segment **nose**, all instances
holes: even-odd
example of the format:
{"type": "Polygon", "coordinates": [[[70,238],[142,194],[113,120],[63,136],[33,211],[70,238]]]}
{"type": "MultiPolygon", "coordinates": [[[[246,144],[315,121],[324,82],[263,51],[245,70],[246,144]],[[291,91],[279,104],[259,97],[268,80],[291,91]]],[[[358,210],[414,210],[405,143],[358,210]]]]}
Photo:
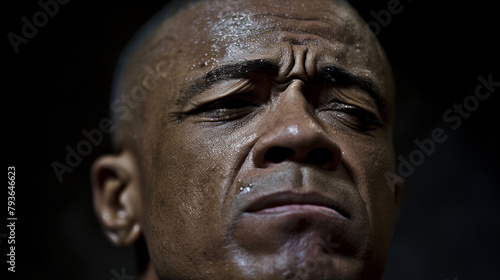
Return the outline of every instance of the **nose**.
{"type": "Polygon", "coordinates": [[[267,120],[265,132],[256,143],[254,148],[253,157],[255,166],[259,168],[263,168],[289,161],[305,165],[308,165],[327,170],[335,170],[339,164],[341,159],[341,150],[334,140],[330,137],[318,121],[313,116],[308,108],[307,101],[302,94],[289,93],[285,100],[277,105],[276,109],[267,120]]]}

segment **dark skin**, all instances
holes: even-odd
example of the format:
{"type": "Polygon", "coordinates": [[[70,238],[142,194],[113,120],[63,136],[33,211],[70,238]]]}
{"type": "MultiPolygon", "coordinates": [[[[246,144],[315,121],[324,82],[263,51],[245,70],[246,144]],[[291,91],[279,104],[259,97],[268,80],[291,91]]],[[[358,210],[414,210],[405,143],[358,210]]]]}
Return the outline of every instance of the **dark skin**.
{"type": "Polygon", "coordinates": [[[149,260],[143,279],[381,279],[391,235],[396,218],[401,186],[388,186],[383,174],[394,170],[392,134],[394,91],[390,67],[379,44],[356,13],[345,3],[325,0],[309,1],[253,1],[204,1],[167,20],[158,27],[131,60],[122,87],[128,89],[139,83],[144,75],[139,65],[155,65],[162,60],[168,60],[166,81],[154,89],[141,104],[134,120],[139,126],[130,127],[136,136],[119,140],[117,154],[104,156],[97,160],[92,170],[95,209],[108,237],[118,245],[133,245],[143,234],[149,251],[149,260]]]}

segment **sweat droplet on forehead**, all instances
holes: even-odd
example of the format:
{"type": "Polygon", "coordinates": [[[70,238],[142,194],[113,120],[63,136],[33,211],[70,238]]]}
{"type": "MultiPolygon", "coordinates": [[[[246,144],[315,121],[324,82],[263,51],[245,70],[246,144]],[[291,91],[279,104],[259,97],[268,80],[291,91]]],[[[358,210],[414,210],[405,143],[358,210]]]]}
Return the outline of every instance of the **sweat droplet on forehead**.
{"type": "Polygon", "coordinates": [[[200,38],[211,38],[208,40],[202,42],[206,50],[205,57],[213,57],[220,58],[230,52],[234,57],[237,51],[245,48],[243,42],[257,35],[255,28],[258,24],[254,19],[250,13],[231,11],[224,13],[220,13],[200,19],[199,22],[195,23],[194,37],[193,42],[197,42],[201,40],[200,38]]]}
{"type": "Polygon", "coordinates": [[[214,6],[220,10],[214,8],[208,9],[197,19],[192,28],[194,35],[192,41],[193,46],[203,41],[207,43],[203,45],[210,55],[226,62],[239,60],[243,57],[247,58],[268,48],[267,53],[278,43],[286,41],[293,45],[324,45],[332,42],[336,46],[329,46],[334,50],[338,49],[339,43],[350,45],[364,37],[356,29],[360,23],[347,16],[345,7],[337,7],[326,10],[322,7],[310,6],[298,8],[296,3],[288,3],[284,5],[270,5],[266,2],[260,6],[240,3],[232,5],[239,8],[214,6]]]}
{"type": "Polygon", "coordinates": [[[292,1],[276,6],[264,1],[258,6],[255,1],[210,1],[199,3],[197,7],[180,14],[168,31],[175,32],[179,38],[176,49],[180,51],[176,57],[177,63],[175,71],[183,83],[188,83],[222,65],[260,59],[271,61],[282,68],[282,73],[286,73],[289,67],[294,67],[298,59],[307,58],[308,74],[312,74],[315,68],[336,64],[356,73],[371,71],[373,75],[380,76],[380,70],[373,67],[383,68],[384,63],[380,63],[382,58],[374,47],[370,38],[365,32],[363,23],[357,18],[352,16],[352,10],[344,4],[335,3],[331,5],[323,1],[305,4],[299,1],[292,1]],[[305,48],[301,57],[294,46],[301,46],[305,48]]]}

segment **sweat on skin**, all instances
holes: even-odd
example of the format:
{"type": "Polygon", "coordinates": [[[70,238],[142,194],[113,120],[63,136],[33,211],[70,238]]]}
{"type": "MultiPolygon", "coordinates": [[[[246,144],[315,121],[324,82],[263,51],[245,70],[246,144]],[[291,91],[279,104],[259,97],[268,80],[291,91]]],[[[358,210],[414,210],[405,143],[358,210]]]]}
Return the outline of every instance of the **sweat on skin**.
{"type": "Polygon", "coordinates": [[[384,174],[394,168],[392,132],[395,93],[390,66],[380,45],[361,19],[348,3],[341,1],[254,1],[200,1],[183,9],[160,22],[148,34],[127,61],[117,87],[118,94],[125,94],[143,78],[144,66],[167,60],[171,62],[162,69],[168,74],[126,118],[117,122],[114,140],[116,153],[99,157],[92,169],[95,210],[107,235],[117,246],[146,246],[147,254],[138,256],[143,266],[138,269],[144,279],[381,279],[397,211],[401,186],[387,187],[384,174]]]}

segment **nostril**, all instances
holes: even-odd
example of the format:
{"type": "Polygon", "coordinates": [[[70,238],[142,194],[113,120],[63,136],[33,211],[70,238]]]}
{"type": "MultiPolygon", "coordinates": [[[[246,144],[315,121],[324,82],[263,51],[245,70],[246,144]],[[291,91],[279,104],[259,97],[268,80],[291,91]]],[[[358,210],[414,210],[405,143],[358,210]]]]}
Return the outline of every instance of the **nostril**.
{"type": "Polygon", "coordinates": [[[284,147],[272,147],[266,151],[265,156],[266,161],[274,163],[280,163],[291,157],[294,153],[293,149],[288,148],[284,147]]]}
{"type": "Polygon", "coordinates": [[[333,155],[331,150],[327,148],[320,148],[312,150],[308,153],[307,157],[307,161],[315,164],[319,166],[324,166],[326,165],[333,160],[333,155]]]}

